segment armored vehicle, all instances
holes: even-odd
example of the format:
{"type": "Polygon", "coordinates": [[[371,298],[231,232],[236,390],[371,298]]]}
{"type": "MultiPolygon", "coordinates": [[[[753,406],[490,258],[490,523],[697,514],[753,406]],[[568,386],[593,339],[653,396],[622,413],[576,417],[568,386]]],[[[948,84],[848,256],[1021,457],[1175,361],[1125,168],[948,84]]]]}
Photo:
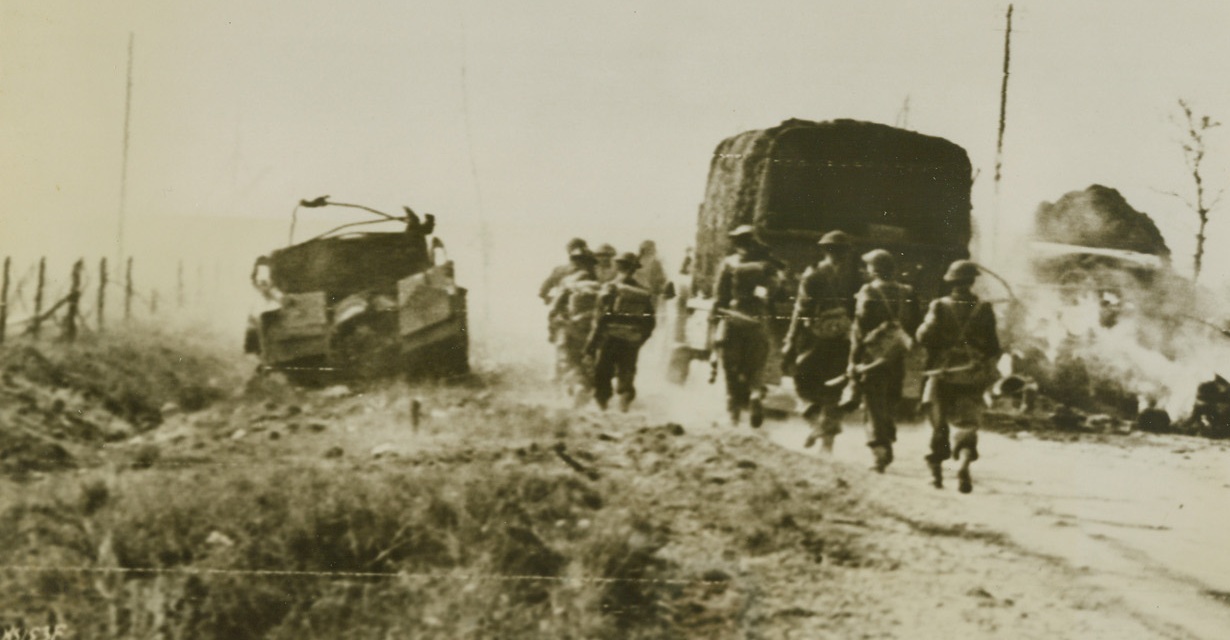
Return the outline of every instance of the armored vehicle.
{"type": "Polygon", "coordinates": [[[265,302],[266,309],[250,318],[245,350],[259,355],[263,370],[281,371],[294,381],[307,384],[400,374],[440,377],[468,372],[468,342],[466,312],[466,290],[455,283],[453,263],[446,258],[443,242],[433,236],[434,219],[429,213],[424,222],[407,207],[404,216],[393,216],[362,206],[327,201],[327,197],[299,202],[304,207],[340,206],[355,208],[380,216],[373,220],[343,225],[309,240],[282,248],[258,259],[252,275],[253,284],[265,302]],[[391,221],[405,226],[402,232],[353,232],[356,225],[391,221]]]}
{"type": "MultiPolygon", "coordinates": [[[[903,270],[902,280],[914,286],[925,302],[941,293],[942,274],[951,261],[969,257],[968,247],[971,237],[971,164],[964,149],[944,139],[874,123],[842,119],[824,122],[788,120],[770,129],[747,131],[720,142],[712,158],[704,200],[699,209],[691,283],[686,301],[681,299],[675,335],[683,337],[671,357],[671,378],[684,381],[691,360],[710,356],[711,344],[707,322],[717,271],[730,249],[727,233],[737,225],[753,224],[757,237],[784,266],[788,275],[772,327],[779,341],[787,328],[799,275],[821,257],[816,242],[826,232],[839,229],[854,236],[858,252],[883,247],[894,254],[903,270]]],[[[780,381],[780,363],[771,360],[769,380],[780,381]]]]}

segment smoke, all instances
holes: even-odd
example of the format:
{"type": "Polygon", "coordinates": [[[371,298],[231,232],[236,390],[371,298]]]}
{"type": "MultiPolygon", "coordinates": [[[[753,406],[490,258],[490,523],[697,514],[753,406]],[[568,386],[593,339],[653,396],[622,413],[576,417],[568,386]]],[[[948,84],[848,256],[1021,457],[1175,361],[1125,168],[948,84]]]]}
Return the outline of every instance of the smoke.
{"type": "Polygon", "coordinates": [[[1230,340],[1203,318],[1227,317],[1212,295],[1170,270],[1167,247],[1148,216],[1131,208],[1117,191],[1096,185],[1082,192],[1071,192],[1055,203],[1043,203],[1038,210],[1024,286],[1008,325],[1008,336],[1015,351],[1025,360],[1025,368],[1038,379],[1043,392],[1057,401],[1086,410],[1127,416],[1153,403],[1177,419],[1190,413],[1198,386],[1224,370],[1230,360],[1230,340]]]}

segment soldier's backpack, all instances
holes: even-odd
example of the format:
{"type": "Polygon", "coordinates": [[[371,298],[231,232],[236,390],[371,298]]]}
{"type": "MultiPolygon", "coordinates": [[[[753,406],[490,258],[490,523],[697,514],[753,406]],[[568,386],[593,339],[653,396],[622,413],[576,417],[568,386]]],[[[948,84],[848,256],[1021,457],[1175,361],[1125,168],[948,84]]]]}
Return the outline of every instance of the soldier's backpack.
{"type": "MultiPolygon", "coordinates": [[[[955,344],[945,351],[942,361],[941,373],[938,374],[938,379],[947,384],[985,388],[1000,378],[995,363],[968,341],[967,336],[974,319],[981,313],[987,312],[986,303],[979,301],[960,326],[955,344]]],[[[946,305],[951,313],[956,317],[955,308],[951,305],[946,305]]]]}
{"type": "Polygon", "coordinates": [[[614,299],[608,312],[610,316],[606,328],[606,336],[632,342],[642,342],[648,338],[650,322],[654,317],[655,311],[652,296],[649,291],[643,288],[623,283],[611,283],[615,290],[614,299]]]}
{"type": "Polygon", "coordinates": [[[880,289],[869,286],[868,291],[873,292],[884,305],[889,314],[889,318],[863,336],[862,343],[866,364],[880,361],[884,364],[890,364],[904,360],[914,342],[901,326],[900,317],[904,301],[899,301],[895,309],[880,289]]]}
{"type": "Polygon", "coordinates": [[[568,285],[569,296],[567,306],[567,313],[570,320],[580,320],[591,315],[596,307],[601,286],[597,280],[575,280],[568,285]]]}
{"type": "MultiPolygon", "coordinates": [[[[808,328],[813,336],[821,340],[849,339],[851,329],[853,322],[851,315],[844,304],[837,305],[821,311],[807,323],[808,328]]],[[[826,277],[825,292],[835,291],[831,277],[826,277]]]]}

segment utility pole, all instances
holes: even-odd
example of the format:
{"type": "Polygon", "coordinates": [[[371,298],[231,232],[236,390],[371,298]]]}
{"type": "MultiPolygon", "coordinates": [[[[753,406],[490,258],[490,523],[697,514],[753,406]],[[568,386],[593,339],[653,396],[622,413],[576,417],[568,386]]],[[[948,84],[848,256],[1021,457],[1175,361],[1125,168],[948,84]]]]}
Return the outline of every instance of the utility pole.
{"type": "Polygon", "coordinates": [[[1000,103],[994,177],[994,197],[995,201],[989,228],[989,237],[983,240],[982,245],[989,248],[988,255],[997,255],[997,249],[999,230],[999,199],[1003,160],[1003,147],[1006,125],[1006,111],[1010,65],[1010,49],[1012,26],[1013,5],[1009,4],[1007,9],[1003,61],[1002,79],[1000,93],[1000,103]]]}
{"type": "Polygon", "coordinates": [[[127,182],[130,130],[131,101],[133,84],[132,79],[134,40],[134,35],[131,31],[129,35],[128,48],[125,108],[123,129],[121,179],[117,234],[117,244],[118,256],[116,264],[123,264],[125,259],[125,227],[127,182]]]}
{"type": "Polygon", "coordinates": [[[1006,110],[1010,63],[1010,47],[1012,24],[1013,5],[1009,4],[1007,8],[1002,78],[998,127],[994,181],[997,193],[1002,175],[1002,162],[1003,144],[1006,125],[1006,110]]]}

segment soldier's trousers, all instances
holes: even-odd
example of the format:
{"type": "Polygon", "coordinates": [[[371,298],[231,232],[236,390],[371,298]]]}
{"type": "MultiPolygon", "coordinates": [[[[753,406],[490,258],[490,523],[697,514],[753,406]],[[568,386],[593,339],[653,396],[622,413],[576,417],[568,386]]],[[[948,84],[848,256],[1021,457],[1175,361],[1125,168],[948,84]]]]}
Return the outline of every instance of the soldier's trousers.
{"type": "Polygon", "coordinates": [[[931,382],[936,385],[930,401],[929,415],[932,431],[929,454],[926,458],[928,462],[939,463],[951,457],[957,460],[963,450],[969,450],[971,462],[977,459],[978,428],[985,407],[982,400],[982,388],[947,384],[940,382],[931,382]]]}
{"type": "Polygon", "coordinates": [[[895,414],[901,398],[904,370],[902,362],[901,366],[888,366],[868,372],[864,377],[861,385],[864,403],[868,415],[867,444],[871,448],[882,447],[889,453],[890,460],[893,444],[896,440],[897,432],[895,414]]]}
{"type": "Polygon", "coordinates": [[[592,362],[585,352],[585,343],[587,339],[585,335],[574,335],[567,332],[562,332],[557,339],[557,370],[561,381],[571,395],[586,394],[592,388],[593,372],[592,362]]]}
{"type": "Polygon", "coordinates": [[[606,405],[615,391],[628,402],[635,398],[636,392],[634,383],[637,370],[637,361],[642,343],[628,341],[607,337],[599,347],[595,360],[593,385],[595,399],[602,405],[606,405]],[[612,378],[616,379],[616,388],[612,389],[612,378]]]}
{"type": "Polygon", "coordinates": [[[814,434],[824,436],[834,436],[841,433],[844,413],[839,407],[842,390],[842,386],[830,387],[824,383],[844,375],[848,360],[850,347],[848,339],[831,339],[821,340],[812,338],[796,362],[793,378],[796,391],[800,399],[807,403],[804,416],[812,426],[814,434]]]}
{"type": "Polygon", "coordinates": [[[725,379],[727,395],[727,409],[731,411],[741,410],[747,408],[753,393],[762,399],[767,390],[764,381],[764,371],[771,348],[769,334],[764,324],[737,324],[732,322],[726,325],[721,342],[717,345],[725,379]]]}

